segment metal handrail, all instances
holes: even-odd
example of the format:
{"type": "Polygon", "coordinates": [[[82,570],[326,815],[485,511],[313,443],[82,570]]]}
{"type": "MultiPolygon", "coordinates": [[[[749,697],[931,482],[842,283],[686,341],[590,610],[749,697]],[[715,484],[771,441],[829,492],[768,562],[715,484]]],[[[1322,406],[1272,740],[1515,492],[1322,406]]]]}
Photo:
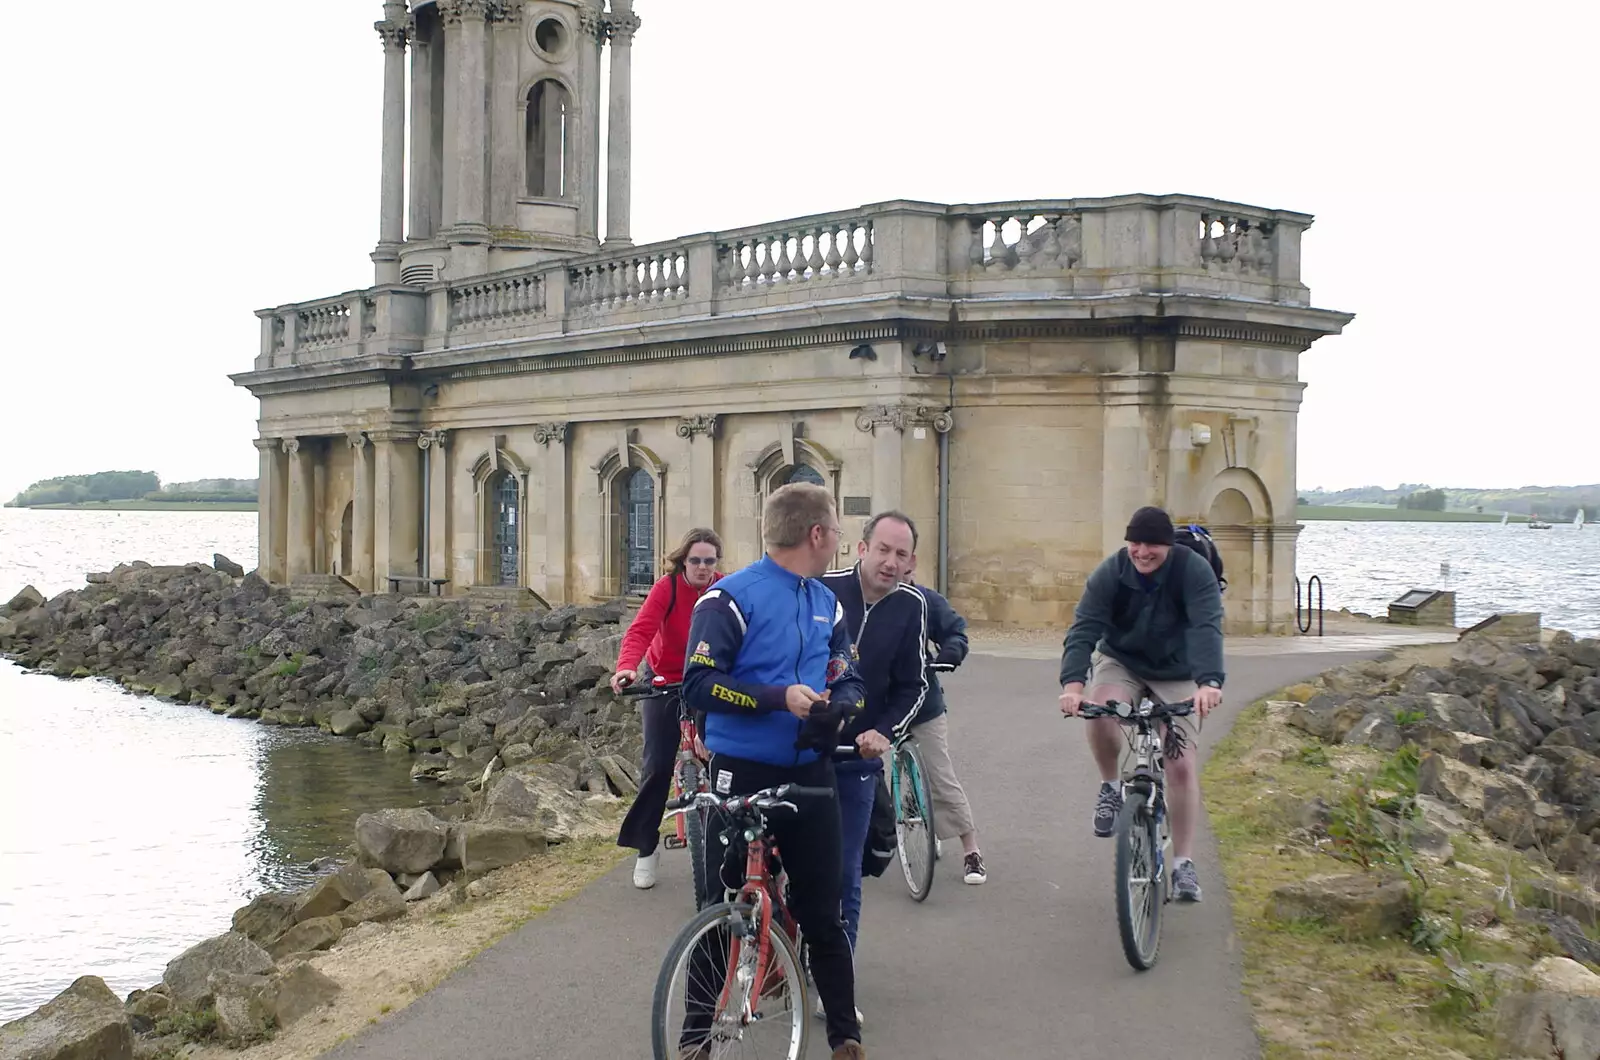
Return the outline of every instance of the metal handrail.
{"type": "Polygon", "coordinates": [[[1312,575],[1303,585],[1299,577],[1295,576],[1296,596],[1296,627],[1301,634],[1309,634],[1312,624],[1313,610],[1312,606],[1313,590],[1315,591],[1315,607],[1314,611],[1317,629],[1317,636],[1323,636],[1323,621],[1324,611],[1323,582],[1319,575],[1312,575]]]}

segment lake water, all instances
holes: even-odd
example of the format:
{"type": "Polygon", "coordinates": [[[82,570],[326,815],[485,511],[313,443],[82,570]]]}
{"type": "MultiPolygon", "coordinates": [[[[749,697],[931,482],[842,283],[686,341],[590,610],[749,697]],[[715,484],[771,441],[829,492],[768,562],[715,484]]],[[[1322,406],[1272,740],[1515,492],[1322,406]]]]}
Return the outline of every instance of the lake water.
{"type": "MultiPolygon", "coordinates": [[[[0,661],[0,1022],[32,1010],[82,974],[99,974],[120,993],[156,982],[166,962],[190,944],[225,930],[232,911],[264,888],[303,883],[309,860],[344,850],[359,812],[382,806],[416,804],[428,793],[409,783],[407,760],[301,730],[287,731],[130,695],[104,681],[58,681],[0,661]]],[[[1327,607],[1384,613],[1387,603],[1411,588],[1449,588],[1458,592],[1458,622],[1465,625],[1498,610],[1539,610],[1549,626],[1600,637],[1600,527],[1538,531],[1487,524],[1310,522],[1299,539],[1299,572],[1322,576],[1327,607]]],[[[82,574],[140,558],[157,564],[207,561],[219,550],[249,570],[256,564],[255,513],[0,511],[0,600],[29,582],[48,596],[83,585],[82,574]]]]}

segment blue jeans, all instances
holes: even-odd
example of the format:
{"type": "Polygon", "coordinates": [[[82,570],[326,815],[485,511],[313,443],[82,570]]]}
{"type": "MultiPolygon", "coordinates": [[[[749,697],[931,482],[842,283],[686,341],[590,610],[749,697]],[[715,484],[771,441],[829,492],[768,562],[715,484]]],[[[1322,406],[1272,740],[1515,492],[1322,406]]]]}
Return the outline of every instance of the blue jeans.
{"type": "Polygon", "coordinates": [[[879,778],[883,768],[881,761],[848,760],[836,764],[842,837],[842,859],[841,913],[853,953],[858,939],[862,892],[862,860],[879,778]]]}

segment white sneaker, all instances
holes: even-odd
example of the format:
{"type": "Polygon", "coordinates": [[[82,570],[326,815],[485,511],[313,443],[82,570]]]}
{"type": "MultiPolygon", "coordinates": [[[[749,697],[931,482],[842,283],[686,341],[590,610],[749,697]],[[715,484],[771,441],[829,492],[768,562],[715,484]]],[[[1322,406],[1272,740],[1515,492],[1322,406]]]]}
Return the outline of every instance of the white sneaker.
{"type": "Polygon", "coordinates": [[[647,856],[642,855],[637,859],[633,873],[633,882],[635,887],[641,889],[649,889],[654,887],[657,881],[657,866],[659,855],[659,851],[647,856]]]}
{"type": "MultiPolygon", "coordinates": [[[[826,1012],[819,995],[815,1001],[813,1012],[814,1017],[820,1020],[826,1020],[826,1012]]],[[[864,1025],[864,1017],[859,1008],[856,1008],[856,1016],[858,1025],[864,1025]]]]}
{"type": "Polygon", "coordinates": [[[936,838],[935,847],[935,860],[937,861],[942,858],[942,840],[936,838]]]}

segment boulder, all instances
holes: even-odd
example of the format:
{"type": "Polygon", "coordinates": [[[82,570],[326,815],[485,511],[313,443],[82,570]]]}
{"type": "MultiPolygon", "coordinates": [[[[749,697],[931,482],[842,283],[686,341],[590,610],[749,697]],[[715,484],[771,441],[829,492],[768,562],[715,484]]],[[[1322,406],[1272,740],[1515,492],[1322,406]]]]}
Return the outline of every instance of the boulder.
{"type": "Polygon", "coordinates": [[[333,915],[366,896],[372,889],[373,883],[368,871],[382,872],[382,870],[368,870],[351,862],[332,874],[321,877],[300,899],[295,910],[295,922],[333,915]]]}
{"type": "Polygon", "coordinates": [[[1518,919],[1542,925],[1567,957],[1589,964],[1600,964],[1600,945],[1588,936],[1579,922],[1571,916],[1540,908],[1522,908],[1517,911],[1518,919]]]}
{"type": "Polygon", "coordinates": [[[279,1028],[289,1024],[315,1009],[331,1004],[342,989],[337,982],[305,962],[299,962],[273,978],[261,995],[263,1004],[279,1028]]]}
{"type": "Polygon", "coordinates": [[[1267,916],[1277,921],[1314,920],[1341,930],[1352,940],[1404,934],[1417,916],[1416,899],[1407,881],[1396,875],[1374,872],[1360,874],[1322,875],[1280,886],[1273,891],[1266,909],[1267,916]]]}
{"type": "Polygon", "coordinates": [[[1392,714],[1374,710],[1362,717],[1350,730],[1345,737],[1344,742],[1351,745],[1368,746],[1381,751],[1393,751],[1398,749],[1403,741],[1400,728],[1395,724],[1392,714]]]}
{"type": "Polygon", "coordinates": [[[44,605],[46,601],[42,594],[32,585],[27,585],[0,609],[0,617],[14,617],[28,611],[44,605]]]}
{"type": "Polygon", "coordinates": [[[296,922],[296,910],[302,901],[301,896],[289,892],[269,891],[258,896],[233,914],[232,930],[246,936],[262,946],[270,945],[296,922]]]}
{"type": "Polygon", "coordinates": [[[266,976],[224,971],[212,972],[209,983],[217,1019],[217,1034],[225,1041],[235,1046],[242,1046],[266,1037],[271,1027],[270,1016],[263,1002],[262,995],[269,982],[266,976]]]}
{"type": "Polygon", "coordinates": [[[272,957],[280,959],[290,954],[322,950],[331,947],[343,933],[344,925],[339,916],[331,915],[299,922],[271,946],[270,951],[272,957]]]}
{"type": "Polygon", "coordinates": [[[440,883],[431,871],[423,874],[413,882],[405,892],[403,897],[406,902],[414,902],[423,900],[438,892],[440,888],[440,883]]]}
{"type": "Polygon", "coordinates": [[[333,712],[329,720],[329,729],[332,734],[338,736],[354,736],[368,731],[372,726],[361,714],[354,710],[346,709],[333,712]]]}
{"type": "Polygon", "coordinates": [[[10,1060],[132,1060],[134,1035],[126,1017],[123,1004],[99,976],[84,976],[74,982],[52,1000],[31,1014],[0,1026],[0,1056],[10,1060]]]}
{"type": "Polygon", "coordinates": [[[402,893],[392,879],[383,873],[383,883],[375,886],[361,899],[341,911],[339,918],[346,929],[370,921],[383,922],[403,916],[405,912],[405,901],[402,893]]]}
{"type": "Polygon", "coordinates": [[[156,1022],[172,1012],[172,1001],[163,986],[158,986],[148,990],[135,990],[130,993],[124,1005],[124,1010],[131,1026],[136,1034],[146,1034],[152,1031],[156,1022]]]}
{"type": "Polygon", "coordinates": [[[1549,957],[1534,966],[1534,990],[1504,994],[1496,1005],[1495,1031],[1501,1055],[1552,1060],[1600,1056],[1600,977],[1567,957],[1549,957]]]}
{"type": "Polygon", "coordinates": [[[213,556],[212,565],[215,569],[233,578],[243,578],[246,574],[242,566],[236,563],[224,555],[216,552],[213,556]]]}
{"type": "Polygon", "coordinates": [[[619,755],[610,754],[599,757],[599,762],[612,786],[621,795],[627,798],[638,794],[639,779],[634,768],[619,755]]]}
{"type": "Polygon", "coordinates": [[[167,964],[162,979],[175,1004],[181,1008],[201,1007],[210,997],[209,981],[213,972],[223,971],[250,974],[263,974],[271,970],[274,961],[268,952],[242,933],[230,932],[191,947],[167,964]]]}
{"type": "Polygon", "coordinates": [[[1349,731],[1368,713],[1366,703],[1346,697],[1323,694],[1314,697],[1306,703],[1293,705],[1288,714],[1287,723],[1292,726],[1328,742],[1341,742],[1349,731]]]}
{"type": "Polygon", "coordinates": [[[1489,784],[1483,788],[1483,822],[1485,829],[1497,838],[1510,844],[1517,849],[1527,849],[1538,840],[1539,828],[1534,811],[1534,802],[1522,788],[1489,784]]]}
{"type": "Polygon", "coordinates": [[[445,858],[445,864],[458,866],[473,874],[490,871],[540,855],[546,850],[546,839],[537,822],[528,819],[500,818],[495,820],[463,822],[452,826],[445,858]]]}
{"type": "Polygon", "coordinates": [[[362,862],[394,873],[422,873],[433,867],[443,854],[448,832],[446,824],[423,809],[390,809],[362,815],[357,821],[356,840],[362,862]]]}

